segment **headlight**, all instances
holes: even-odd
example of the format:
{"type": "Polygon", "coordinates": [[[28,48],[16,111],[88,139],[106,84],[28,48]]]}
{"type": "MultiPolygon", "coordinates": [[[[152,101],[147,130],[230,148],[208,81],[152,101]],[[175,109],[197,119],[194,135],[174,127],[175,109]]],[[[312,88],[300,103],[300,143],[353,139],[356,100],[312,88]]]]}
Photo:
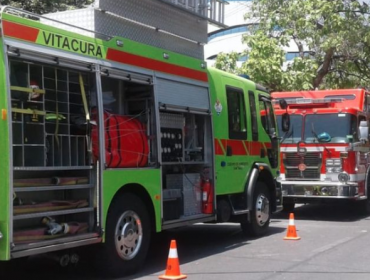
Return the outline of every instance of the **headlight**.
{"type": "Polygon", "coordinates": [[[349,175],[345,172],[341,172],[343,173],[338,174],[338,180],[343,183],[344,183],[348,182],[350,178],[349,175]]]}
{"type": "Polygon", "coordinates": [[[342,164],[341,159],[335,158],[337,159],[326,159],[326,172],[329,173],[338,173],[342,172],[342,164]]]}

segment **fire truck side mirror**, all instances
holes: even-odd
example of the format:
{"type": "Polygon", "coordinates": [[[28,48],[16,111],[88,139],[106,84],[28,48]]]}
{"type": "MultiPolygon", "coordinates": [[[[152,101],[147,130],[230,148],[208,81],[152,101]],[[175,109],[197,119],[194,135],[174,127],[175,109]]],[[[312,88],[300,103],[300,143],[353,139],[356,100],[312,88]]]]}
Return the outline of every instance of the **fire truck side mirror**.
{"type": "Polygon", "coordinates": [[[280,108],[284,110],[287,109],[288,106],[286,100],[284,99],[280,99],[279,102],[280,108]]]}
{"type": "Polygon", "coordinates": [[[290,115],[288,113],[284,113],[283,115],[282,113],[281,125],[283,133],[284,132],[286,132],[290,130],[290,115]]]}
{"type": "Polygon", "coordinates": [[[362,142],[366,142],[370,139],[368,138],[369,136],[369,129],[368,125],[366,121],[360,121],[359,129],[359,133],[360,139],[358,139],[362,142]]]}

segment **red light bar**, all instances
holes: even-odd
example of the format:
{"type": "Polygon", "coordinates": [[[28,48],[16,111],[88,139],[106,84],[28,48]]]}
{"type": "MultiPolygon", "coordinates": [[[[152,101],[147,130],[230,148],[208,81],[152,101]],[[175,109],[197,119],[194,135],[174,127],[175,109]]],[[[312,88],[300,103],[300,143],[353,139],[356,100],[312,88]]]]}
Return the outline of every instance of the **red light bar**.
{"type": "MultiPolygon", "coordinates": [[[[287,104],[290,105],[297,105],[316,104],[324,104],[335,103],[339,103],[343,102],[344,98],[323,98],[319,99],[303,98],[297,98],[295,99],[290,99],[286,100],[287,104]]],[[[280,104],[279,103],[279,100],[275,100],[272,102],[276,105],[280,104]]]]}

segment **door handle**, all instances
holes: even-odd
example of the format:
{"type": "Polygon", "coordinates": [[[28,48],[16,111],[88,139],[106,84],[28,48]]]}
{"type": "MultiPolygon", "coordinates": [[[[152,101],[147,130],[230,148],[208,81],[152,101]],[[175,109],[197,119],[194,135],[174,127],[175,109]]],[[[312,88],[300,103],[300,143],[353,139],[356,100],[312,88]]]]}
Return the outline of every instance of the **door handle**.
{"type": "Polygon", "coordinates": [[[232,156],[232,147],[231,146],[227,146],[227,149],[226,153],[227,151],[226,155],[228,156],[232,156]]]}
{"type": "Polygon", "coordinates": [[[265,151],[266,150],[262,149],[261,148],[260,153],[261,158],[264,158],[266,156],[265,151]]]}

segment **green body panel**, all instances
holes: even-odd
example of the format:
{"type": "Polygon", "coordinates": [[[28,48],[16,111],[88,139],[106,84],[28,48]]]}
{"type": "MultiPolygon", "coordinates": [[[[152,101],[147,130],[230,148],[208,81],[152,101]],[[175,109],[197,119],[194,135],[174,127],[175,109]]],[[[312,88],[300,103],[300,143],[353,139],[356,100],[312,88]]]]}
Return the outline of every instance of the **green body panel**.
{"type": "MultiPolygon", "coordinates": [[[[246,114],[250,117],[250,107],[248,95],[248,91],[252,91],[268,97],[268,93],[258,91],[254,82],[213,68],[209,68],[209,84],[211,100],[211,104],[213,117],[214,137],[216,142],[220,143],[222,138],[226,144],[229,139],[228,120],[228,113],[226,91],[226,86],[243,90],[245,103],[246,114]],[[216,102],[220,102],[222,106],[222,112],[218,113],[215,108],[216,102]]],[[[216,194],[220,195],[225,194],[231,194],[243,192],[245,188],[251,168],[255,162],[270,164],[267,157],[262,158],[258,155],[252,156],[251,154],[227,156],[225,148],[222,155],[215,154],[216,188],[216,194]]],[[[257,116],[259,131],[259,138],[258,142],[267,143],[271,143],[270,137],[262,127],[261,122],[258,101],[258,97],[256,97],[257,116]]],[[[252,141],[251,119],[247,117],[247,137],[242,145],[247,149],[245,141],[252,141]]],[[[274,169],[273,174],[279,169],[274,169]]]]}
{"type": "Polygon", "coordinates": [[[163,56],[164,50],[159,48],[140,43],[120,37],[114,37],[108,41],[89,37],[46,25],[36,21],[18,17],[4,13],[1,15],[2,19],[32,27],[40,29],[36,43],[40,45],[64,50],[73,53],[82,54],[81,51],[73,51],[71,39],[75,39],[79,41],[91,43],[95,46],[95,51],[100,47],[102,55],[93,55],[83,54],[93,57],[105,59],[108,48],[126,52],[132,54],[176,65],[178,65],[199,71],[206,72],[206,69],[201,68],[202,60],[197,59],[169,51],[164,51],[169,55],[170,59],[165,59],[163,56]],[[63,37],[58,45],[57,39],[54,40],[54,45],[51,39],[47,45],[45,38],[48,38],[50,33],[59,35],[63,37]],[[64,38],[68,38],[69,44],[69,48],[66,46],[63,47],[64,38]],[[123,42],[123,47],[118,47],[116,43],[118,40],[123,42]]]}
{"type": "Polygon", "coordinates": [[[102,224],[105,225],[106,219],[110,204],[113,198],[121,188],[133,184],[141,185],[145,188],[149,195],[153,204],[155,210],[155,214],[156,230],[159,231],[161,230],[161,199],[160,201],[161,193],[161,173],[159,169],[130,169],[126,170],[120,169],[116,170],[110,169],[103,172],[103,185],[102,189],[103,207],[103,219],[102,224]]]}
{"type": "MultiPolygon", "coordinates": [[[[9,189],[10,191],[9,184],[9,167],[9,135],[8,120],[3,120],[1,117],[0,122],[0,133],[1,137],[0,146],[0,205],[0,231],[3,235],[3,237],[0,241],[0,260],[4,260],[9,259],[10,254],[9,241],[10,226],[9,221],[10,213],[9,211],[10,207],[9,200],[10,196],[9,189]]],[[[8,94],[6,84],[7,86],[7,75],[0,75],[0,113],[2,116],[2,110],[7,110],[8,105],[7,104],[8,100],[7,98],[8,94]]],[[[6,62],[3,51],[0,51],[0,73],[6,73],[6,62]]],[[[0,50],[3,50],[3,43],[4,42],[0,41],[0,50]]]]}

